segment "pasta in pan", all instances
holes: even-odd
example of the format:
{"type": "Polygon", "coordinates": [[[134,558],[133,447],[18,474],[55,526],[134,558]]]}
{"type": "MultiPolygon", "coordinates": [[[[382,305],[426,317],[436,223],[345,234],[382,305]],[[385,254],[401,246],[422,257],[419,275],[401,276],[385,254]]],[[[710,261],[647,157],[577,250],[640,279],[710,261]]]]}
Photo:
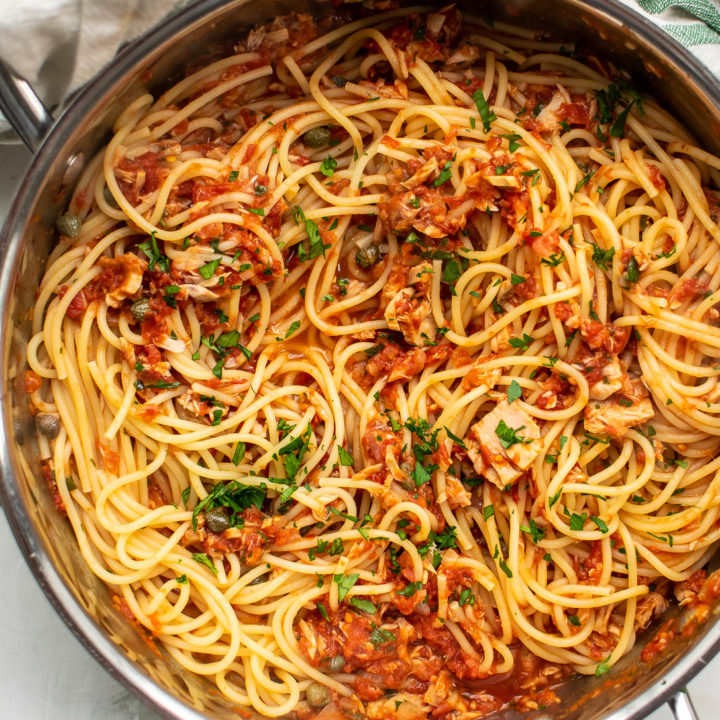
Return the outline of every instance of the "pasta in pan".
{"type": "Polygon", "coordinates": [[[704,568],[719,538],[717,493],[720,443],[720,353],[717,194],[719,160],[698,148],[681,125],[602,60],[578,61],[570,49],[519,29],[445,11],[410,7],[372,15],[336,27],[297,14],[253,30],[228,56],[195,70],[158,98],[142,94],[117,119],[110,142],[86,168],[71,201],[38,293],[24,384],[38,423],[43,468],[58,509],[67,514],[89,568],[112,588],[118,609],[154,637],[180,666],[210,678],[230,701],[270,717],[476,718],[512,703],[526,709],[557,700],[551,687],[571,672],[601,675],[633,648],[638,634],[673,596],[696,603],[709,593],[704,568]]]}

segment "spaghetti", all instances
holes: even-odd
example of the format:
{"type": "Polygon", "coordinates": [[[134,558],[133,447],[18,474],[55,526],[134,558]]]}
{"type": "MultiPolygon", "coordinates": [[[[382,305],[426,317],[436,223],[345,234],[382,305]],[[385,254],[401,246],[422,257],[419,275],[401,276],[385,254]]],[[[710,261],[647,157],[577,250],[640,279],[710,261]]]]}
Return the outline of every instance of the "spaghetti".
{"type": "Polygon", "coordinates": [[[229,56],[196,70],[157,99],[143,94],[117,120],[110,143],[88,165],[74,193],[38,293],[24,384],[38,418],[44,470],[59,510],[66,512],[87,565],[114,590],[118,607],[154,637],[183,668],[210,678],[230,701],[268,716],[405,718],[479,716],[513,702],[527,709],[556,699],[550,687],[570,671],[600,675],[631,650],[639,631],[663,611],[673,590],[684,600],[697,596],[718,537],[720,294],[716,184],[720,161],[696,147],[681,125],[600,60],[583,65],[567,49],[515,28],[419,7],[392,11],[332,27],[300,14],[252,31],[229,56]]]}

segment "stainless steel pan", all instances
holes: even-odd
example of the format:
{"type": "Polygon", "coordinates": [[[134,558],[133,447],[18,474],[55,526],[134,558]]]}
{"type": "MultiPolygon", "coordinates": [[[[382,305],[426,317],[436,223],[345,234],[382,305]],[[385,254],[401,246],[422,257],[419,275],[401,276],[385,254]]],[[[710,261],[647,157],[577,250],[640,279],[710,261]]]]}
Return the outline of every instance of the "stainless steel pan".
{"type": "MultiPolygon", "coordinates": [[[[52,240],[54,219],[61,213],[82,166],[106,140],[113,121],[130,100],[143,90],[157,91],[180,74],[188,59],[205,56],[225,39],[236,37],[251,25],[296,9],[322,16],[335,12],[330,3],[316,0],[200,0],[126,48],[53,119],[28,85],[5,65],[0,65],[0,107],[36,155],[17,193],[0,238],[0,356],[2,360],[2,422],[0,426],[0,499],[19,545],[36,578],[62,618],[92,654],[107,670],[168,719],[195,720],[208,717],[237,720],[238,715],[204,680],[187,674],[168,657],[155,654],[113,608],[109,591],[85,566],[66,521],[56,513],[39,473],[33,425],[18,378],[22,375],[24,351],[29,335],[28,316],[52,240]]],[[[720,152],[720,88],[713,76],[676,42],[617,0],[509,0],[479,3],[470,1],[457,3],[469,12],[543,30],[586,51],[594,52],[631,71],[635,87],[651,94],[674,112],[710,151],[720,152]]],[[[600,679],[588,677],[572,680],[558,692],[564,701],[533,716],[572,720],[640,720],[668,699],[677,719],[690,720],[695,717],[690,700],[681,689],[720,648],[720,625],[715,614],[691,636],[674,643],[652,666],[639,661],[640,648],[653,636],[652,627],[631,654],[600,679]]],[[[521,717],[511,710],[503,718],[521,717]]]]}

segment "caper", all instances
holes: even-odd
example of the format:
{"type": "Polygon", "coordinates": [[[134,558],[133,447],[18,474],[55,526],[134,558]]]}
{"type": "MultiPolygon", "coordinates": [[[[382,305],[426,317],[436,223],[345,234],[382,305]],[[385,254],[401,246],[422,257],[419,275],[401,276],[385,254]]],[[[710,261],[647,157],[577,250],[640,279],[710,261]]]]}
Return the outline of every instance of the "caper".
{"type": "Polygon", "coordinates": [[[68,212],[59,217],[56,222],[57,229],[64,235],[71,237],[76,237],[79,235],[82,224],[81,218],[73,214],[68,212]]]}
{"type": "Polygon", "coordinates": [[[339,672],[342,670],[345,664],[345,660],[342,655],[333,656],[329,661],[328,664],[329,671],[334,673],[339,672]]]}
{"type": "Polygon", "coordinates": [[[380,258],[380,251],[378,246],[374,244],[371,244],[366,247],[358,249],[356,256],[356,261],[357,265],[363,268],[368,268],[377,264],[380,258]]]}
{"type": "Polygon", "coordinates": [[[205,514],[205,521],[209,530],[215,533],[221,533],[230,528],[231,527],[230,514],[230,510],[222,505],[208,510],[205,514]]]}
{"type": "Polygon", "coordinates": [[[330,702],[331,698],[329,689],[323,684],[312,682],[306,689],[306,698],[311,707],[318,709],[322,708],[330,702]]]}
{"type": "Polygon", "coordinates": [[[36,416],[36,421],[39,432],[43,435],[50,439],[54,439],[58,436],[60,429],[60,418],[50,413],[41,413],[36,416]]]}
{"type": "Polygon", "coordinates": [[[104,186],[103,191],[103,195],[106,202],[113,208],[119,208],[118,204],[108,186],[104,186]]]}
{"type": "Polygon", "coordinates": [[[304,133],[303,138],[304,144],[312,148],[319,148],[328,145],[331,138],[330,130],[323,126],[314,128],[304,133]]]}
{"type": "Polygon", "coordinates": [[[145,298],[141,298],[133,303],[131,307],[131,313],[137,321],[142,322],[145,318],[151,314],[151,311],[149,299],[145,298]]]}

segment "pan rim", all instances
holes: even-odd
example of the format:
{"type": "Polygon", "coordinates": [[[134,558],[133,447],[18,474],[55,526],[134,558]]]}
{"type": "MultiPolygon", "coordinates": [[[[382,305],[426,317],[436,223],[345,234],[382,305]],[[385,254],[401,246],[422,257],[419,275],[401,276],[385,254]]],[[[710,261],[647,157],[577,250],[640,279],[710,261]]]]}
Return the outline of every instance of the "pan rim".
{"type": "MultiPolygon", "coordinates": [[[[8,430],[11,425],[9,390],[3,379],[3,421],[0,425],[0,499],[15,540],[36,580],[61,619],[100,665],[137,697],[168,720],[203,720],[206,716],[192,709],[150,678],[121,652],[119,647],[101,630],[76,599],[34,533],[25,533],[24,529],[33,525],[17,490],[10,448],[14,440],[8,430]]],[[[163,25],[155,27],[123,48],[110,66],[98,73],[71,99],[40,144],[20,184],[0,234],[0,307],[9,308],[14,284],[14,270],[21,247],[23,230],[30,210],[41,189],[48,171],[76,129],[76,119],[97,107],[114,87],[125,79],[130,71],[194,24],[207,22],[210,16],[231,6],[243,5],[252,0],[199,0],[171,16],[163,25]]],[[[720,111],[720,84],[713,74],[683,46],[649,19],[630,9],[619,0],[566,0],[571,4],[624,26],[629,32],[650,46],[661,47],[665,59],[689,77],[706,102],[720,111]]],[[[699,672],[720,649],[720,628],[720,624],[674,661],[661,677],[622,707],[605,716],[602,720],[641,720],[665,702],[699,672]]],[[[0,334],[0,356],[8,357],[10,340],[7,331],[0,334]]]]}

